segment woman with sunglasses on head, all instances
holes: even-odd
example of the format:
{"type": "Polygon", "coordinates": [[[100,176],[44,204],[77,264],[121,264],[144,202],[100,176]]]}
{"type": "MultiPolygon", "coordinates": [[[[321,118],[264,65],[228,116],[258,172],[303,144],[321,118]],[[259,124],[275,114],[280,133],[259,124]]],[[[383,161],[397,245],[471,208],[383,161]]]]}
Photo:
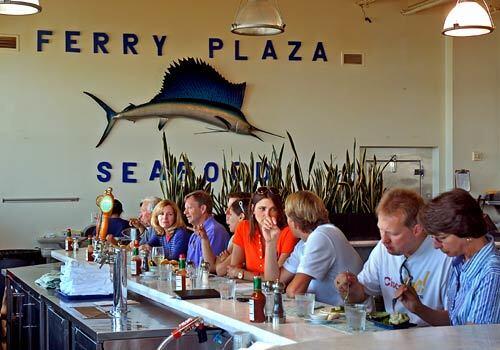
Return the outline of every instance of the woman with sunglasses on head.
{"type": "Polygon", "coordinates": [[[264,273],[265,247],[265,241],[262,234],[263,225],[266,220],[270,220],[281,229],[277,245],[277,255],[278,265],[281,267],[293,250],[298,240],[287,226],[281,197],[278,190],[272,187],[261,187],[252,195],[250,207],[249,219],[241,222],[236,229],[233,241],[233,251],[231,255],[231,264],[227,269],[227,274],[229,277],[248,280],[252,280],[255,275],[261,275],[264,273]]]}
{"type": "MultiPolygon", "coordinates": [[[[231,255],[233,248],[232,242],[234,235],[230,239],[227,249],[223,251],[216,257],[210,246],[207,235],[202,228],[202,230],[198,232],[202,240],[202,248],[203,260],[207,261],[210,265],[210,272],[215,273],[220,276],[225,276],[227,273],[227,268],[231,262],[231,255]]],[[[238,198],[230,197],[228,203],[228,207],[226,211],[226,222],[231,233],[234,233],[238,224],[245,219],[249,204],[251,198],[238,198]]]]}
{"type": "Polygon", "coordinates": [[[177,205],[173,201],[167,200],[161,200],[155,207],[151,216],[151,224],[154,229],[155,233],[150,239],[147,244],[142,245],[141,248],[146,250],[150,250],[150,247],[160,246],[164,247],[165,259],[172,260],[178,260],[180,255],[187,253],[189,239],[191,234],[186,228],[180,211],[177,205]]]}
{"type": "Polygon", "coordinates": [[[448,281],[448,305],[447,310],[435,310],[422,303],[411,286],[402,288],[402,301],[407,308],[432,325],[496,324],[500,322],[500,255],[496,247],[492,236],[488,235],[480,206],[469,193],[461,189],[454,189],[435,198],[423,208],[419,214],[419,220],[428,234],[434,236],[434,246],[450,257],[454,257],[450,277],[448,281]]]}

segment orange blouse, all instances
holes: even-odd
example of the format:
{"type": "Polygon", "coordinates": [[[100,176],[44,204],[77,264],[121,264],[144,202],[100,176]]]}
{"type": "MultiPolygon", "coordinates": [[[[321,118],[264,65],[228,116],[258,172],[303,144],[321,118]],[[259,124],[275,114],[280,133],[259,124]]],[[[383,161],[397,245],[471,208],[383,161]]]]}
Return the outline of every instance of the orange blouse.
{"type": "MultiPolygon", "coordinates": [[[[238,224],[234,234],[233,243],[237,245],[245,251],[245,258],[246,270],[259,274],[264,274],[264,265],[265,241],[258,228],[253,240],[250,239],[250,223],[247,219],[238,224]]],[[[277,245],[277,252],[278,256],[284,253],[291,253],[293,250],[298,240],[287,226],[281,230],[277,245]]]]}

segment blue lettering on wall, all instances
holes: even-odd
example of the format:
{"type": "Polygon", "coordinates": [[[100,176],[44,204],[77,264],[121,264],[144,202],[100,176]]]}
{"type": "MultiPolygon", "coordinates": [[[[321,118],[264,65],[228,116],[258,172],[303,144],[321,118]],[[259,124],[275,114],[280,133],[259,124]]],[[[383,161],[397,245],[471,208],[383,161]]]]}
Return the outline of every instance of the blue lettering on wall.
{"type": "Polygon", "coordinates": [[[80,31],[66,31],[65,34],[65,51],[67,52],[74,53],[78,53],[82,50],[78,47],[73,46],[78,43],[78,41],[72,37],[76,36],[80,36],[80,31]]]}
{"type": "Polygon", "coordinates": [[[97,168],[98,173],[97,176],[98,181],[103,182],[109,182],[111,179],[111,173],[108,171],[112,169],[112,167],[111,163],[104,161],[98,163],[97,168]]]}
{"type": "Polygon", "coordinates": [[[158,37],[158,35],[153,35],[153,39],[156,45],[157,49],[157,54],[158,56],[162,56],[163,54],[163,48],[167,38],[167,36],[165,35],[158,37]]]}
{"type": "Polygon", "coordinates": [[[293,46],[293,48],[289,55],[289,61],[301,61],[302,59],[302,57],[296,55],[300,48],[302,44],[302,42],[300,41],[288,41],[288,45],[291,46],[293,46]]]}
{"type": "Polygon", "coordinates": [[[49,43],[49,39],[44,37],[45,36],[52,35],[53,33],[53,31],[47,30],[38,30],[37,33],[37,50],[38,52],[43,51],[42,47],[42,43],[43,44],[49,43]]]}
{"type": "Polygon", "coordinates": [[[278,58],[275,50],[273,44],[272,40],[267,40],[262,57],[262,61],[263,60],[267,59],[267,57],[271,57],[276,60],[278,58]]]}
{"type": "Polygon", "coordinates": [[[137,35],[133,33],[124,33],[123,36],[123,54],[129,54],[129,50],[135,55],[139,54],[138,53],[135,47],[139,41],[139,39],[137,35]]]}
{"type": "Polygon", "coordinates": [[[94,42],[93,48],[93,52],[98,54],[100,49],[102,53],[107,54],[109,53],[105,45],[109,42],[109,35],[103,32],[94,32],[93,35],[93,44],[94,42]]]}
{"type": "Polygon", "coordinates": [[[324,62],[328,61],[327,59],[326,52],[325,50],[322,42],[318,42],[313,56],[312,61],[316,61],[319,59],[323,59],[324,62]]]}
{"type": "Polygon", "coordinates": [[[153,181],[158,178],[159,179],[161,174],[162,164],[160,160],[155,160],[154,164],[153,165],[152,170],[149,177],[149,181],[153,181]]]}
{"type": "Polygon", "coordinates": [[[209,38],[209,58],[214,58],[214,51],[222,49],[224,45],[222,40],[219,38],[209,38]]]}
{"type": "Polygon", "coordinates": [[[256,162],[256,172],[255,177],[259,179],[267,180],[269,177],[269,166],[266,166],[263,170],[262,167],[262,163],[260,162],[256,162]]]}
{"type": "Polygon", "coordinates": [[[122,167],[122,182],[127,183],[137,183],[137,179],[133,178],[129,177],[134,174],[134,171],[129,168],[138,166],[136,162],[123,162],[122,167]]]}
{"type": "Polygon", "coordinates": [[[244,56],[240,54],[240,40],[235,40],[235,60],[248,60],[248,56],[244,56]]]}
{"type": "Polygon", "coordinates": [[[219,169],[218,165],[214,162],[209,162],[205,165],[204,172],[204,178],[209,182],[216,182],[219,176],[219,169]],[[213,175],[210,175],[210,170],[213,169],[213,175]]]}

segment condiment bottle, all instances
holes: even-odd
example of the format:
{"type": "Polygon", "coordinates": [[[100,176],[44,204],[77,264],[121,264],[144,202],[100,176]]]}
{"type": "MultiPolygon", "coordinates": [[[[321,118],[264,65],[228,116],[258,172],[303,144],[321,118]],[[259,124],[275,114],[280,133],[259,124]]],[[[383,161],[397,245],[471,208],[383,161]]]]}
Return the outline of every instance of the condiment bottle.
{"type": "Polygon", "coordinates": [[[273,318],[274,295],[273,292],[274,291],[273,286],[273,282],[271,281],[265,281],[263,287],[263,292],[266,298],[265,309],[266,322],[267,322],[271,323],[273,318]]]}
{"type": "Polygon", "coordinates": [[[141,274],[141,263],[142,263],[141,259],[139,255],[139,245],[137,241],[135,241],[134,247],[132,252],[131,265],[131,275],[133,276],[137,276],[141,274]]]}
{"type": "Polygon", "coordinates": [[[66,232],[65,247],[65,251],[73,251],[73,240],[71,236],[71,229],[69,228],[67,228],[66,232]]]}
{"type": "Polygon", "coordinates": [[[261,323],[265,321],[264,306],[265,308],[266,299],[264,295],[261,290],[261,286],[262,282],[260,276],[254,276],[254,290],[249,301],[249,318],[251,322],[257,323],[261,323]]]}
{"type": "Polygon", "coordinates": [[[187,278],[186,264],[185,255],[181,254],[179,257],[179,268],[177,272],[176,273],[176,279],[175,277],[176,285],[176,290],[186,290],[186,276],[187,278]]]}
{"type": "Polygon", "coordinates": [[[283,323],[286,321],[285,314],[283,306],[282,294],[284,293],[285,287],[283,283],[278,280],[274,283],[274,294],[273,317],[273,326],[283,323]]]}
{"type": "Polygon", "coordinates": [[[92,242],[92,236],[88,236],[88,240],[87,241],[88,243],[86,251],[86,260],[89,262],[93,262],[94,260],[94,256],[93,251],[94,253],[94,248],[92,242]]]}
{"type": "Polygon", "coordinates": [[[209,277],[210,263],[206,261],[202,261],[200,265],[201,271],[201,288],[204,289],[208,289],[209,287],[209,277]]]}
{"type": "Polygon", "coordinates": [[[148,252],[146,251],[142,251],[141,254],[141,258],[142,262],[141,267],[141,272],[148,272],[149,270],[148,256],[148,252]]]}

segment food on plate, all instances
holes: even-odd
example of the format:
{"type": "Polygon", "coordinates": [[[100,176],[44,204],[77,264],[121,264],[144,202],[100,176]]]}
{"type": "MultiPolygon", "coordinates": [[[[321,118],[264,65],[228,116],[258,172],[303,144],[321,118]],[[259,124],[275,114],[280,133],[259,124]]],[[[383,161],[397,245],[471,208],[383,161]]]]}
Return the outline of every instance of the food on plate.
{"type": "Polygon", "coordinates": [[[371,319],[375,321],[383,321],[389,318],[390,316],[390,314],[389,313],[384,311],[385,312],[372,312],[368,314],[368,318],[371,319]]]}
{"type": "Polygon", "coordinates": [[[394,325],[399,325],[409,322],[410,318],[409,317],[406,313],[397,313],[397,312],[391,314],[389,320],[389,324],[394,325]]]}
{"type": "Polygon", "coordinates": [[[329,321],[340,318],[340,313],[329,313],[327,316],[327,320],[329,321]]]}
{"type": "Polygon", "coordinates": [[[176,266],[178,265],[178,261],[174,260],[163,259],[162,261],[161,259],[160,265],[166,265],[168,264],[172,265],[176,265],[176,266]]]}

